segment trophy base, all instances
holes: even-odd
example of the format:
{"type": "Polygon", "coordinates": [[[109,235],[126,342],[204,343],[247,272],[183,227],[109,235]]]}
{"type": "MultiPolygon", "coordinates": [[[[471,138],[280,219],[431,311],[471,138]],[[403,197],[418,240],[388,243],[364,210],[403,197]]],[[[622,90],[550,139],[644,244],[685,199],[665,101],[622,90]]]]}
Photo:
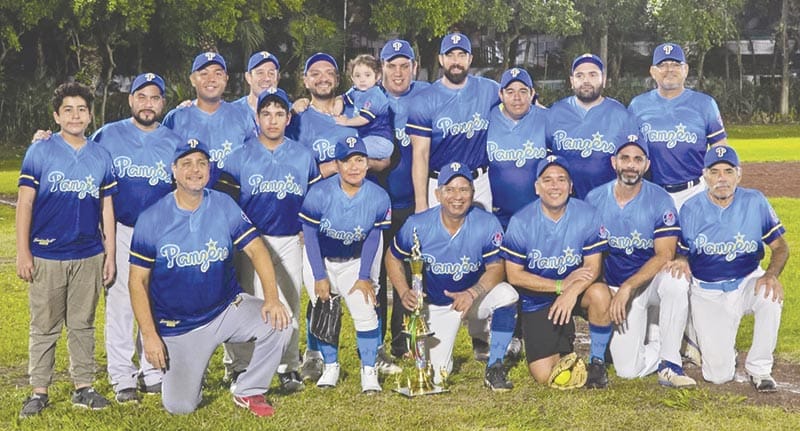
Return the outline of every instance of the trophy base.
{"type": "Polygon", "coordinates": [[[411,388],[398,388],[394,389],[394,391],[406,397],[411,398],[424,395],[433,395],[437,394],[446,393],[450,391],[448,389],[435,385],[428,389],[414,390],[411,388]]]}

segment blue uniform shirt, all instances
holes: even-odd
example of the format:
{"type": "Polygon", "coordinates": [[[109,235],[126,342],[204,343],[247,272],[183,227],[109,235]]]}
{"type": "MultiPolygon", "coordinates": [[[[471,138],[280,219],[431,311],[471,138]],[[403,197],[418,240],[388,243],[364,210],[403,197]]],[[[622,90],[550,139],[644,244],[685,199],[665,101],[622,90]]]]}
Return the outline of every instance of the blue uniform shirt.
{"type": "Polygon", "coordinates": [[[423,81],[412,81],[409,90],[400,96],[394,96],[387,92],[385,93],[389,103],[389,110],[394,126],[394,134],[395,154],[386,181],[386,189],[390,197],[393,208],[408,208],[414,205],[414,196],[411,172],[412,160],[412,149],[410,145],[410,139],[405,130],[409,111],[415,96],[431,84],[423,81]]]}
{"type": "Polygon", "coordinates": [[[764,195],[757,190],[737,187],[731,205],[724,209],[711,202],[706,192],[693,196],[683,206],[680,213],[682,226],[682,234],[678,251],[688,256],[689,262],[693,277],[704,282],[720,282],[740,279],[754,271],[764,256],[764,243],[770,243],[785,233],[784,227],[764,195]]]}
{"type": "Polygon", "coordinates": [[[28,149],[23,160],[18,185],[31,187],[36,190],[30,229],[31,252],[33,256],[54,260],[82,259],[104,252],[100,227],[102,212],[102,198],[117,193],[117,183],[114,176],[111,157],[107,151],[95,142],[88,140],[84,146],[77,151],[58,134],[53,134],[49,139],[36,141],[28,149]]]}
{"type": "MultiPolygon", "coordinates": [[[[581,267],[583,263],[583,257],[603,252],[607,249],[608,242],[600,237],[600,231],[595,209],[590,205],[580,200],[572,198],[567,203],[566,211],[558,221],[553,221],[544,214],[541,202],[536,201],[525,206],[511,218],[501,249],[503,258],[522,266],[530,273],[553,280],[563,280],[573,271],[581,267]]],[[[555,301],[556,295],[552,293],[536,293],[526,289],[518,288],[523,312],[534,312],[548,307],[555,301]]]]}
{"type": "Polygon", "coordinates": [[[654,240],[664,237],[680,237],[681,230],[673,200],[665,190],[643,179],[641,191],[621,209],[614,195],[615,180],[590,191],[585,201],[595,207],[598,219],[601,225],[600,236],[608,241],[608,254],[604,261],[605,278],[609,285],[618,287],[640,269],[651,258],[655,255],[654,240]]]}
{"type": "Polygon", "coordinates": [[[154,319],[160,336],[173,336],[183,334],[208,323],[221,313],[242,290],[235,277],[233,264],[234,246],[241,250],[258,237],[258,232],[234,201],[223,193],[206,189],[201,206],[192,212],[177,207],[174,192],[165,196],[141,214],[135,226],[131,247],[130,263],[150,270],[149,295],[154,319]]]}
{"type": "Polygon", "coordinates": [[[430,148],[429,165],[430,171],[437,171],[448,162],[459,161],[473,169],[487,166],[486,143],[490,109],[499,103],[499,83],[486,78],[469,75],[465,87],[456,90],[447,88],[439,79],[415,98],[409,111],[406,134],[431,138],[430,148]]]}
{"type": "Polygon", "coordinates": [[[240,186],[240,195],[239,204],[252,222],[264,235],[285,236],[298,234],[302,227],[297,217],[309,185],[320,178],[318,168],[311,152],[300,144],[287,138],[273,151],[268,150],[255,136],[247,140],[242,148],[229,156],[224,170],[230,174],[240,186]]]}
{"type": "Polygon", "coordinates": [[[498,218],[503,226],[507,226],[512,215],[525,205],[537,199],[534,186],[538,161],[546,157],[547,153],[545,139],[546,109],[535,106],[517,122],[507,117],[499,106],[492,109],[488,131],[487,152],[489,163],[489,178],[492,195],[493,212],[498,218]]]}
{"type": "Polygon", "coordinates": [[[310,149],[318,163],[322,163],[335,160],[335,148],[337,142],[342,141],[349,136],[358,136],[356,130],[348,127],[337,125],[333,117],[316,110],[313,106],[309,106],[304,112],[292,115],[290,124],[286,131],[286,136],[300,143],[310,149]]]}
{"type": "Polygon", "coordinates": [[[583,199],[590,190],[615,178],[616,175],[611,165],[610,160],[619,145],[626,143],[631,135],[639,136],[639,130],[634,116],[618,101],[605,97],[602,102],[587,111],[578,105],[575,96],[570,96],[554,103],[548,112],[546,134],[548,149],[554,154],[562,156],[568,160],[575,193],[578,198],[583,199]]]}
{"type": "Polygon", "coordinates": [[[226,158],[234,151],[241,147],[247,138],[256,135],[256,123],[251,110],[246,110],[240,105],[236,105],[223,101],[218,109],[212,114],[204,112],[195,105],[188,107],[172,109],[165,117],[163,123],[184,139],[194,139],[206,143],[210,150],[210,160],[212,168],[208,186],[213,186],[219,177],[220,170],[225,168],[226,158]]]}
{"type": "Polygon", "coordinates": [[[500,259],[499,249],[503,239],[502,227],[496,217],[480,208],[474,206],[470,208],[460,229],[452,237],[443,224],[441,217],[441,206],[436,206],[423,212],[410,216],[395,237],[391,250],[395,257],[402,260],[410,256],[413,243],[413,234],[416,229],[422,255],[425,262],[423,278],[428,302],[435,305],[450,305],[454,301],[445,295],[443,291],[456,292],[464,291],[476,284],[485,271],[486,265],[500,259]]]}
{"type": "Polygon", "coordinates": [[[300,221],[317,229],[320,249],[323,258],[355,258],[360,257],[363,244],[372,229],[389,229],[391,222],[391,213],[389,197],[381,187],[370,181],[363,181],[360,190],[351,198],[341,189],[339,176],[335,175],[320,182],[310,189],[299,213],[300,221]]]}
{"type": "MultiPolygon", "coordinates": [[[[249,105],[248,100],[248,95],[246,95],[230,103],[233,105],[239,107],[251,113],[255,119],[257,118],[257,114],[253,108],[249,105]]],[[[256,127],[258,125],[256,119],[256,127]]]]}
{"type": "Polygon", "coordinates": [[[172,190],[172,176],[171,165],[175,150],[181,141],[180,137],[168,128],[160,125],[153,131],[142,131],[129,118],[105,125],[94,133],[91,139],[99,143],[111,154],[118,183],[119,192],[113,199],[115,216],[117,221],[127,226],[134,226],[140,213],[172,190]]]}
{"type": "Polygon", "coordinates": [[[630,103],[629,110],[636,115],[642,134],[649,142],[649,147],[653,182],[660,185],[669,185],[689,182],[702,176],[703,162],[708,146],[727,137],[717,104],[711,96],[685,88],[680,95],[672,99],[666,99],[659,95],[658,90],[653,90],[635,97],[630,103]]]}
{"type": "Polygon", "coordinates": [[[379,86],[374,86],[364,91],[353,87],[344,94],[345,115],[351,117],[358,115],[368,120],[368,124],[357,128],[359,137],[374,136],[380,136],[392,141],[392,125],[389,110],[389,103],[387,98],[379,86]]]}

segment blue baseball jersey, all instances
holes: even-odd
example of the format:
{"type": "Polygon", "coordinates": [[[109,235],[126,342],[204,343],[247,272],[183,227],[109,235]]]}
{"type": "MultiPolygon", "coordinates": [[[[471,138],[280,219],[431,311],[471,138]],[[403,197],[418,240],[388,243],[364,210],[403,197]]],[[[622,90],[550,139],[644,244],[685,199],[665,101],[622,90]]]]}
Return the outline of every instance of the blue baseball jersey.
{"type": "Polygon", "coordinates": [[[230,103],[231,104],[251,113],[256,120],[256,127],[258,127],[257,120],[257,114],[253,108],[249,105],[248,100],[248,95],[244,96],[230,103]]]}
{"type": "Polygon", "coordinates": [[[635,117],[619,102],[611,98],[605,97],[602,102],[587,111],[578,105],[575,96],[569,96],[554,103],[548,112],[546,133],[547,147],[554,154],[562,156],[568,160],[575,193],[578,198],[583,199],[590,190],[615,178],[616,175],[611,165],[610,160],[619,145],[626,143],[631,135],[639,136],[639,129],[635,117]]]}
{"type": "Polygon", "coordinates": [[[508,118],[499,106],[492,109],[490,116],[487,145],[487,152],[489,163],[489,178],[492,195],[492,210],[503,226],[507,226],[512,215],[525,205],[537,199],[534,187],[538,162],[547,156],[545,137],[546,110],[533,105],[529,112],[517,122],[508,118]]]}
{"type": "Polygon", "coordinates": [[[380,87],[376,85],[364,91],[358,89],[353,87],[343,95],[345,109],[345,113],[348,117],[361,116],[370,122],[365,125],[357,128],[359,137],[374,136],[379,136],[391,141],[393,136],[391,117],[389,111],[389,103],[387,98],[380,87]]]}
{"type": "MultiPolygon", "coordinates": [[[[567,203],[566,211],[558,221],[554,221],[544,214],[540,201],[530,203],[515,214],[510,220],[501,249],[504,258],[525,268],[527,272],[549,279],[563,280],[573,271],[582,266],[584,257],[603,252],[607,249],[608,241],[600,237],[600,227],[594,207],[581,200],[571,198],[567,203]]],[[[548,307],[556,300],[555,293],[537,293],[518,287],[523,312],[534,312],[548,307]]]]}
{"type": "Polygon", "coordinates": [[[18,185],[30,187],[36,190],[30,229],[30,248],[33,256],[54,260],[82,259],[104,252],[102,233],[100,229],[103,197],[117,193],[117,184],[113,171],[111,155],[97,143],[89,140],[77,151],[58,134],[53,134],[49,139],[36,141],[28,148],[22,163],[18,185]]]}
{"type": "Polygon", "coordinates": [[[322,163],[335,160],[335,149],[337,142],[341,141],[350,136],[359,136],[355,129],[344,126],[337,125],[333,117],[316,110],[312,105],[303,112],[292,115],[290,123],[286,130],[286,136],[300,143],[310,149],[318,163],[322,163]]]}
{"type": "Polygon", "coordinates": [[[395,257],[401,260],[410,257],[415,230],[419,240],[421,253],[425,262],[423,279],[428,302],[435,305],[450,305],[454,301],[445,295],[443,291],[456,292],[465,291],[477,283],[485,271],[486,265],[500,259],[500,248],[503,238],[502,228],[496,217],[480,208],[474,206],[469,209],[460,229],[452,237],[444,226],[441,217],[441,206],[436,206],[423,212],[410,216],[395,237],[391,250],[395,257]]]}
{"type": "Polygon", "coordinates": [[[160,336],[173,336],[183,334],[208,323],[221,313],[242,290],[235,277],[233,261],[234,246],[241,250],[260,234],[233,200],[222,192],[206,189],[200,207],[191,212],[177,207],[174,192],[167,195],[143,212],[135,225],[131,246],[130,263],[151,270],[149,285],[149,296],[154,319],[160,336]]]}
{"type": "Polygon", "coordinates": [[[215,112],[210,114],[203,111],[195,105],[171,110],[164,118],[163,124],[171,129],[184,139],[194,139],[207,144],[210,150],[210,159],[212,167],[209,182],[209,187],[214,185],[219,177],[220,170],[225,168],[226,158],[234,151],[241,147],[247,138],[256,135],[256,122],[251,110],[245,110],[242,106],[222,101],[220,106],[215,112]]]}
{"type": "Polygon", "coordinates": [[[641,191],[621,209],[614,195],[615,180],[594,189],[587,195],[586,202],[596,207],[598,220],[601,225],[600,237],[608,241],[608,254],[604,260],[605,278],[609,285],[618,287],[635,273],[651,258],[655,255],[654,241],[659,238],[680,236],[681,230],[674,203],[668,193],[653,183],[643,180],[641,191]]]}
{"type": "Polygon", "coordinates": [[[410,145],[410,139],[405,130],[409,111],[415,96],[428,87],[429,83],[422,81],[412,81],[410,87],[407,92],[399,96],[395,96],[387,92],[385,93],[389,103],[389,110],[394,127],[394,140],[395,148],[392,163],[386,179],[386,189],[390,197],[393,208],[408,208],[414,205],[414,196],[411,172],[412,160],[412,149],[410,145]]]}
{"type": "Polygon", "coordinates": [[[465,86],[456,90],[445,87],[439,79],[416,97],[409,111],[406,129],[407,134],[431,138],[429,164],[430,171],[437,171],[448,162],[459,161],[473,169],[487,166],[486,144],[490,110],[499,103],[499,84],[493,80],[469,74],[465,86]]]}
{"type": "Polygon", "coordinates": [[[652,178],[656,184],[665,185],[685,183],[702,176],[703,162],[707,147],[727,137],[718,107],[712,96],[685,88],[680,95],[672,99],[666,99],[659,95],[658,90],[653,90],[635,97],[630,104],[629,109],[637,118],[641,133],[649,142],[652,178]]]}
{"type": "Polygon", "coordinates": [[[764,256],[764,243],[770,243],[785,233],[785,229],[771,206],[762,193],[757,190],[737,187],[732,203],[726,208],[721,208],[712,202],[706,192],[693,196],[683,206],[680,213],[682,226],[682,236],[679,242],[679,252],[688,256],[690,267],[694,278],[707,282],[717,282],[741,279],[756,269],[764,256]]]}
{"type": "Polygon", "coordinates": [[[230,155],[223,170],[230,174],[240,186],[239,204],[253,224],[265,235],[284,236],[300,233],[301,226],[297,216],[309,186],[313,182],[319,180],[319,171],[313,155],[307,148],[296,142],[287,138],[273,151],[266,148],[257,137],[252,137],[247,140],[242,148],[230,155]]]}
{"type": "Polygon", "coordinates": [[[132,119],[129,118],[104,125],[94,133],[91,139],[99,143],[111,154],[118,183],[118,193],[113,198],[115,216],[117,221],[128,226],[134,226],[140,213],[172,190],[172,175],[171,166],[176,147],[180,144],[181,138],[170,129],[162,125],[151,131],[143,131],[134,124],[132,119]]]}
{"type": "Polygon", "coordinates": [[[310,189],[299,213],[300,221],[317,229],[320,249],[323,258],[351,258],[360,257],[363,244],[372,229],[388,229],[391,224],[391,213],[389,197],[381,187],[370,181],[364,180],[359,190],[351,199],[341,188],[339,175],[335,175],[320,182],[310,189]]]}

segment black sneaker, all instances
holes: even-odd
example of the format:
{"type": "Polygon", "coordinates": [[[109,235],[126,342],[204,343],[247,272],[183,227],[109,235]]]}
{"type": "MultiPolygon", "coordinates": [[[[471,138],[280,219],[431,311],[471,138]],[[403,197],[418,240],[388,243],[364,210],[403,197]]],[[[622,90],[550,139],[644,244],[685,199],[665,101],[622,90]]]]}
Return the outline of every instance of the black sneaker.
{"type": "Polygon", "coordinates": [[[754,375],[750,375],[750,381],[754,388],[759,392],[764,393],[768,393],[777,392],[777,386],[775,381],[771,375],[758,376],[754,375]]]}
{"type": "Polygon", "coordinates": [[[587,367],[587,380],[585,386],[587,388],[601,389],[608,387],[608,375],[604,361],[593,357],[587,367]]]}
{"type": "Polygon", "coordinates": [[[33,393],[30,397],[25,399],[22,410],[20,411],[19,418],[25,418],[37,415],[45,408],[48,406],[48,394],[33,393]]]}
{"type": "Polygon", "coordinates": [[[118,391],[115,395],[115,400],[119,403],[123,404],[124,403],[139,403],[139,397],[136,388],[126,388],[118,391]]]}
{"type": "Polygon", "coordinates": [[[280,384],[282,389],[287,392],[296,392],[304,389],[304,385],[297,371],[291,371],[286,373],[278,373],[280,384]]]}
{"type": "Polygon", "coordinates": [[[493,391],[500,392],[504,392],[513,389],[513,384],[507,379],[507,372],[501,361],[498,360],[492,365],[486,368],[484,384],[485,386],[493,391]]]}
{"type": "Polygon", "coordinates": [[[140,381],[139,390],[143,393],[149,395],[160,394],[162,391],[162,382],[157,383],[149,385],[145,384],[144,381],[140,381]]]}
{"type": "Polygon", "coordinates": [[[72,400],[73,406],[95,410],[105,409],[109,404],[108,400],[98,393],[91,387],[84,387],[73,392],[72,400]]]}

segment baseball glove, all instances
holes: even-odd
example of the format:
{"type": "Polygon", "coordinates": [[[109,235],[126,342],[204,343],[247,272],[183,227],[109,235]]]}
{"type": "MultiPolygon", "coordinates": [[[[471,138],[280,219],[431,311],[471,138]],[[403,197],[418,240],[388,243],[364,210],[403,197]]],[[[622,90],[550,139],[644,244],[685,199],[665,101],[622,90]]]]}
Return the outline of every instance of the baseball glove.
{"type": "Polygon", "coordinates": [[[563,390],[573,389],[583,387],[587,379],[587,372],[585,363],[582,358],[577,357],[576,353],[572,352],[562,357],[552,371],[548,380],[548,385],[552,388],[563,390]],[[565,381],[564,378],[556,379],[563,372],[568,372],[569,376],[565,381]]]}

